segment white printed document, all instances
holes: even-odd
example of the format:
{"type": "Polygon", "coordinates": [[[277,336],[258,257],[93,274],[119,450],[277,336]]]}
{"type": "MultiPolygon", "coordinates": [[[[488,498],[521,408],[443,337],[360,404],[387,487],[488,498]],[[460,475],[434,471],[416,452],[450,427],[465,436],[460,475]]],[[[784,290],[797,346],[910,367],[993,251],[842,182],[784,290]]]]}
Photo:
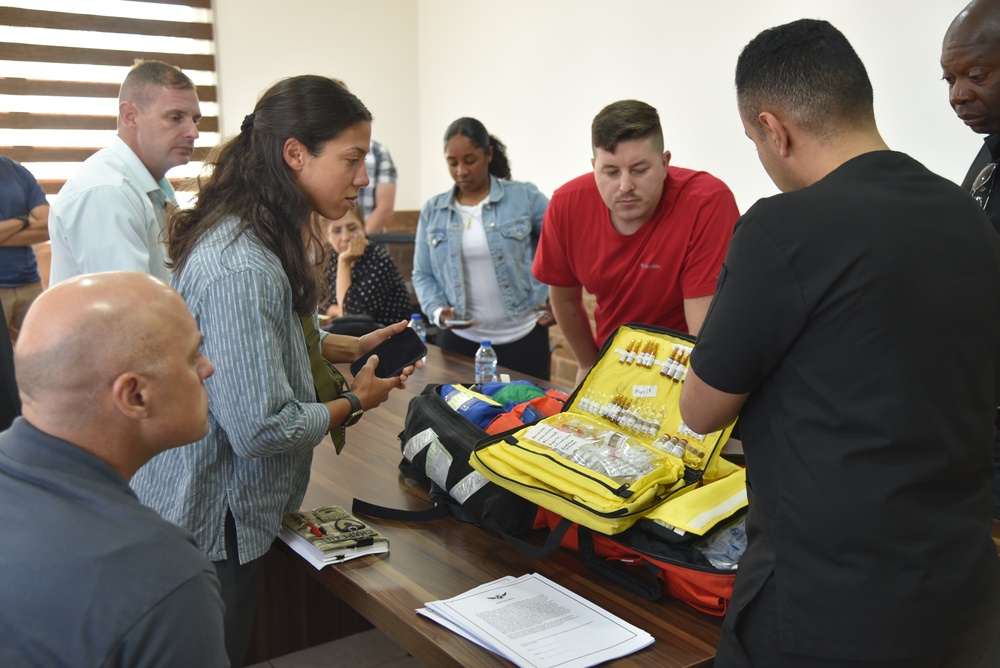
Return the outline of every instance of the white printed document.
{"type": "Polygon", "coordinates": [[[652,636],[537,573],[516,578],[507,577],[475,588],[451,599],[431,602],[417,612],[525,668],[586,668],[630,654],[652,644],[652,636]]]}

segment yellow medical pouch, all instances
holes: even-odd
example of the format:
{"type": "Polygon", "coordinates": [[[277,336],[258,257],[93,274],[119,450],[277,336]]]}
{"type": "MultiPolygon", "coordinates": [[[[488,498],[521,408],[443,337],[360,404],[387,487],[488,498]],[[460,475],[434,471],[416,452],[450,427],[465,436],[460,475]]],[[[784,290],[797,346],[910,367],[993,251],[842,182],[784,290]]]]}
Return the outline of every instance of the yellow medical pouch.
{"type": "Polygon", "coordinates": [[[605,343],[591,371],[566,402],[564,411],[534,424],[481,440],[471,454],[470,465],[491,481],[572,522],[607,535],[620,533],[647,516],[680,532],[701,535],[747,505],[742,469],[719,457],[734,425],[710,434],[698,434],[687,427],[680,416],[679,400],[694,343],[693,337],[660,327],[631,324],[619,327],[605,343]],[[720,484],[716,495],[700,491],[720,484]]]}

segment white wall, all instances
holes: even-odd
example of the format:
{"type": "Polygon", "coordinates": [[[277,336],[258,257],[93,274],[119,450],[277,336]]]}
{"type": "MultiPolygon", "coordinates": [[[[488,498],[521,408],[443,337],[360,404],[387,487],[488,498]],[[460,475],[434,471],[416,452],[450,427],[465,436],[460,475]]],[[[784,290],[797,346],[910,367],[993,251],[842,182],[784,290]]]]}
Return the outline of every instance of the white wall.
{"type": "Polygon", "coordinates": [[[214,0],[220,93],[222,133],[224,137],[239,131],[244,116],[251,112],[259,95],[280,78],[303,74],[318,74],[342,79],[374,115],[373,138],[387,145],[401,175],[397,190],[397,209],[418,208],[422,199],[418,178],[419,137],[418,128],[417,30],[416,0],[364,0],[356,3],[339,0],[214,0]]]}
{"type": "Polygon", "coordinates": [[[450,186],[440,151],[440,135],[454,117],[474,114],[507,143],[516,179],[532,180],[546,193],[590,167],[590,122],[605,104],[623,98],[638,98],[658,108],[675,164],[709,170],[730,184],[743,211],[759,197],[776,192],[757,161],[752,143],[746,138],[736,110],[733,77],[736,59],[743,46],[764,28],[804,17],[825,18],[844,31],[869,69],[875,91],[877,119],[890,146],[907,152],[949,178],[961,179],[981,141],[955,118],[948,104],[939,66],[940,45],[945,28],[968,0],[783,0],[701,2],[669,0],[619,0],[613,3],[594,0],[507,0],[502,5],[454,0],[420,0],[420,60],[423,193],[427,196],[450,186]]]}
{"type": "Polygon", "coordinates": [[[531,180],[549,195],[560,184],[590,168],[589,123],[604,104],[631,96],[658,107],[675,164],[709,170],[730,184],[743,211],[758,198],[777,192],[759,165],[737,115],[732,80],[738,52],[759,30],[802,17],[825,18],[844,31],[866,64],[874,84],[877,118],[886,140],[952,180],[960,180],[982,141],[958,121],[949,107],[938,61],[943,32],[967,0],[779,0],[700,2],[693,0],[507,0],[501,3],[458,0],[367,0],[362,3],[317,0],[283,3],[265,0],[216,0],[224,128],[233,131],[262,89],[279,76],[310,72],[342,77],[376,114],[375,137],[389,146],[401,172],[397,208],[410,210],[451,185],[442,155],[442,135],[449,122],[465,114],[477,117],[507,144],[515,179],[531,180]],[[275,12],[290,11],[308,23],[289,28],[287,17],[275,17],[275,12]],[[311,43],[288,46],[292,38],[316,32],[311,43]]]}

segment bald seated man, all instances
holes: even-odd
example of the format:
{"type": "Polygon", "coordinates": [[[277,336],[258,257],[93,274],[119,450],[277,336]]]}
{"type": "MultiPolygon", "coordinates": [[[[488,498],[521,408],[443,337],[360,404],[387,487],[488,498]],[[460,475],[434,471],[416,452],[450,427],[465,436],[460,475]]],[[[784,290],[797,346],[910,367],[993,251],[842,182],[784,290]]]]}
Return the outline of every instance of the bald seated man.
{"type": "Polygon", "coordinates": [[[76,277],[43,293],[28,310],[14,356],[23,414],[0,438],[0,628],[5,629],[0,654],[1,666],[228,666],[223,629],[223,606],[214,568],[198,549],[190,533],[166,521],[138,501],[127,483],[136,471],[157,454],[202,438],[208,431],[208,396],[204,381],[215,369],[200,351],[201,335],[182,298],[164,282],[141,273],[114,272],[76,277]]]}

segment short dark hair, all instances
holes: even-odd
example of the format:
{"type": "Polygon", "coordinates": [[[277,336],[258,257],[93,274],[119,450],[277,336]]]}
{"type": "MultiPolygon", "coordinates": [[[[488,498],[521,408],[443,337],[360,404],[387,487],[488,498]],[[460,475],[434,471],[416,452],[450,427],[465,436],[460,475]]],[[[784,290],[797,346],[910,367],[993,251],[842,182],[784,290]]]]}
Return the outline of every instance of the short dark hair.
{"type": "Polygon", "coordinates": [[[607,105],[596,115],[592,123],[592,146],[594,150],[600,149],[610,152],[614,152],[619,142],[649,138],[654,138],[654,147],[662,154],[664,144],[662,128],[657,110],[649,104],[636,100],[622,100],[607,105]]]}
{"type": "Polygon", "coordinates": [[[763,31],[744,47],[737,62],[735,79],[739,109],[744,119],[752,119],[767,108],[779,108],[807,131],[822,136],[828,135],[843,127],[858,127],[874,124],[873,95],[871,83],[864,65],[844,35],[826,20],[802,19],[763,31]]]}
{"type": "Polygon", "coordinates": [[[474,146],[483,150],[493,149],[492,158],[488,166],[489,173],[497,178],[511,180],[511,171],[505,145],[496,137],[488,133],[485,127],[479,120],[469,117],[464,117],[456,120],[450,124],[445,133],[444,138],[445,146],[454,135],[459,134],[469,139],[474,146]]]}
{"type": "Polygon", "coordinates": [[[120,88],[119,101],[129,101],[141,108],[145,108],[154,96],[153,90],[159,88],[170,88],[186,90],[193,90],[195,86],[191,79],[177,67],[161,61],[136,59],[120,88]]]}

